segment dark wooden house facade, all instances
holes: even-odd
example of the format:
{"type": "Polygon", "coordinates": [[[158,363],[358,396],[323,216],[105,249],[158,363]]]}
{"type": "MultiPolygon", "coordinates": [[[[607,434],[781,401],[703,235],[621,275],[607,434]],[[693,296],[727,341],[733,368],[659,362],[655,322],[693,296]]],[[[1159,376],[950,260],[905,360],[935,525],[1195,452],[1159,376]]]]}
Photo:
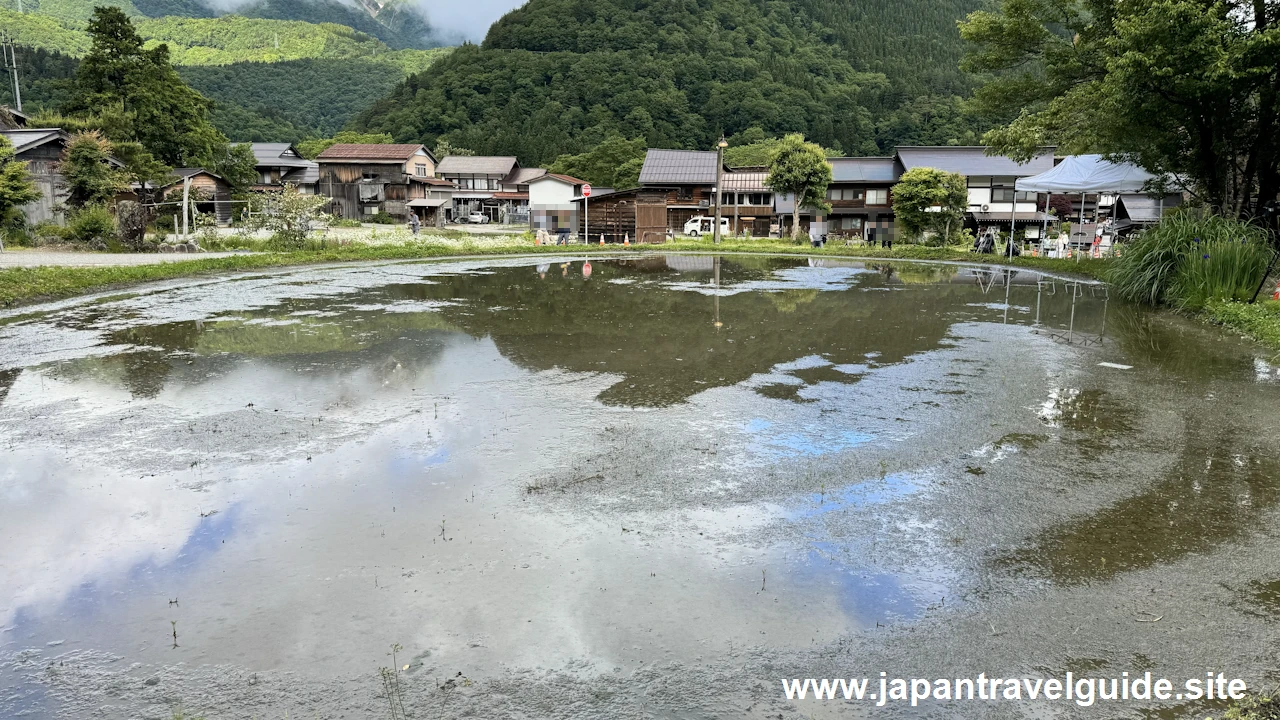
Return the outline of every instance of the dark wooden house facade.
{"type": "Polygon", "coordinates": [[[642,188],[604,193],[587,198],[577,197],[573,201],[578,208],[576,212],[579,223],[579,237],[591,243],[598,243],[602,237],[606,243],[620,243],[627,241],[634,243],[661,243],[667,239],[669,210],[666,204],[672,190],[661,188],[642,188]]]}
{"type": "Polygon", "coordinates": [[[430,189],[435,181],[435,158],[421,145],[335,144],[316,157],[319,167],[318,193],[331,199],[329,212],[343,219],[365,220],[382,213],[407,222],[410,213],[426,201],[431,199],[430,189]]]}

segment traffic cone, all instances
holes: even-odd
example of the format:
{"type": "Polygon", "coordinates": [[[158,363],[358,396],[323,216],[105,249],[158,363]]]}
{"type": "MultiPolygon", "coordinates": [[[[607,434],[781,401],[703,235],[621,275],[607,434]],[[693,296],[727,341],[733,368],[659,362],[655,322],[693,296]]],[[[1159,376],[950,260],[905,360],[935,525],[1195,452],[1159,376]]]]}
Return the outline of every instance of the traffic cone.
{"type": "Polygon", "coordinates": [[[624,235],[624,246],[628,246],[630,245],[629,240],[629,233],[625,234],[624,235]]]}
{"type": "Polygon", "coordinates": [[[1273,296],[1273,300],[1280,301],[1280,283],[1278,283],[1275,292],[1273,296]]]}
{"type": "Polygon", "coordinates": [[[606,245],[605,244],[605,237],[603,233],[601,234],[599,244],[602,246],[606,245]]]}

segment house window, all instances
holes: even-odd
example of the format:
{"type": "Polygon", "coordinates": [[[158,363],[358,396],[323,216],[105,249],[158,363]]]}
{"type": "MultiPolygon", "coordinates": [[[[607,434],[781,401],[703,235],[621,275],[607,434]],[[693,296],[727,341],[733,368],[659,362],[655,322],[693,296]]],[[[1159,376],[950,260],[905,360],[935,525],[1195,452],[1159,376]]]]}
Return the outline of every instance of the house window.
{"type": "Polygon", "coordinates": [[[852,230],[861,231],[863,224],[863,218],[859,217],[854,217],[846,216],[841,218],[841,228],[845,230],[852,230]]]}
{"type": "Polygon", "coordinates": [[[888,189],[874,189],[866,191],[866,205],[888,205],[888,189]]]}
{"type": "Polygon", "coordinates": [[[1013,189],[1007,188],[998,188],[992,190],[992,202],[1003,203],[1008,203],[1015,202],[1015,197],[1017,202],[1035,202],[1036,198],[1035,193],[1027,192],[1017,192],[1013,189]]]}
{"type": "Polygon", "coordinates": [[[972,188],[985,187],[991,187],[991,176],[969,176],[968,179],[967,186],[972,188]]]}
{"type": "Polygon", "coordinates": [[[416,164],[415,169],[417,177],[427,177],[427,166],[424,164],[416,164]]]}
{"type": "Polygon", "coordinates": [[[377,173],[369,172],[362,172],[362,180],[369,181],[376,180],[378,176],[377,173]]]}
{"type": "Polygon", "coordinates": [[[828,199],[834,201],[848,201],[861,200],[863,197],[863,192],[861,189],[849,188],[831,188],[828,193],[828,199]]]}

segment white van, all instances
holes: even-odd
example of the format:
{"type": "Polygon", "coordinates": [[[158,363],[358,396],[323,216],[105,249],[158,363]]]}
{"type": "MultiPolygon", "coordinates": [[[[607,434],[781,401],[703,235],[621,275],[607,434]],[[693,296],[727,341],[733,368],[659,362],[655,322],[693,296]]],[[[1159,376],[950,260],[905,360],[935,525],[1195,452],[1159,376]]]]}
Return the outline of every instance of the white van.
{"type": "MultiPolygon", "coordinates": [[[[714,218],[705,216],[693,216],[684,226],[683,231],[686,236],[695,237],[699,237],[704,234],[713,234],[714,222],[714,218]]],[[[727,237],[730,233],[730,219],[721,217],[721,233],[722,237],[727,237]]]]}

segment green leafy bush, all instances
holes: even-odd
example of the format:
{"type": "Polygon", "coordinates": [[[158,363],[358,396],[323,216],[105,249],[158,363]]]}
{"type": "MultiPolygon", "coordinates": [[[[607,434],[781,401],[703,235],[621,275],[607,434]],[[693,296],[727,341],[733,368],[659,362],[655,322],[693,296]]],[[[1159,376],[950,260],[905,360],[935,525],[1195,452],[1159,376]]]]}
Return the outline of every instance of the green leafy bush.
{"type": "Polygon", "coordinates": [[[1249,300],[1256,288],[1271,256],[1263,231],[1247,224],[1194,210],[1187,210],[1167,217],[1161,224],[1142,233],[1113,265],[1108,278],[1118,293],[1127,299],[1152,305],[1169,305],[1196,311],[1212,300],[1249,300]]]}
{"type": "Polygon", "coordinates": [[[117,241],[117,229],[114,217],[106,207],[101,205],[90,205],[68,212],[68,221],[63,234],[64,238],[69,241],[96,249],[105,249],[108,244],[117,241]]]}
{"type": "Polygon", "coordinates": [[[376,214],[367,218],[367,221],[374,224],[393,225],[401,224],[402,221],[390,215],[384,211],[381,211],[376,214]]]}

